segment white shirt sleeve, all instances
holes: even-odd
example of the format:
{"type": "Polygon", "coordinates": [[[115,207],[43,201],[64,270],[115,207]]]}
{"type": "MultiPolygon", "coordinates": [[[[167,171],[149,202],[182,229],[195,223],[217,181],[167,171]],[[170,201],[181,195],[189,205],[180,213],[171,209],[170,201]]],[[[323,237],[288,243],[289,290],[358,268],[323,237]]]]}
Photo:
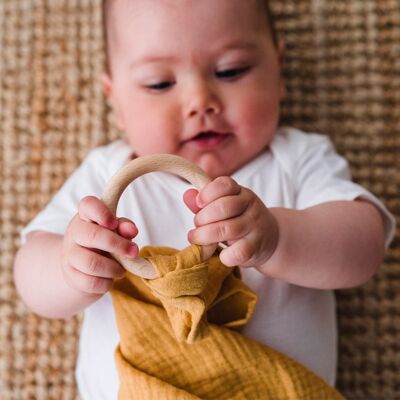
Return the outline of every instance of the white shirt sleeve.
{"type": "Polygon", "coordinates": [[[36,231],[44,231],[53,233],[64,234],[68,224],[78,210],[78,204],[81,199],[88,195],[101,196],[106,182],[106,168],[104,152],[101,147],[97,149],[92,150],[82,163],[72,174],[48,204],[21,232],[21,239],[23,244],[26,240],[26,236],[31,232],[36,231]]]}
{"type": "Polygon", "coordinates": [[[325,202],[343,200],[353,200],[360,198],[367,200],[376,206],[381,213],[383,218],[385,229],[385,245],[388,247],[395,234],[395,220],[383,204],[372,194],[361,186],[352,181],[347,161],[336,152],[329,138],[323,135],[313,134],[302,134],[301,143],[299,142],[296,149],[297,156],[293,165],[294,169],[293,172],[295,177],[296,209],[304,209],[325,202]]]}

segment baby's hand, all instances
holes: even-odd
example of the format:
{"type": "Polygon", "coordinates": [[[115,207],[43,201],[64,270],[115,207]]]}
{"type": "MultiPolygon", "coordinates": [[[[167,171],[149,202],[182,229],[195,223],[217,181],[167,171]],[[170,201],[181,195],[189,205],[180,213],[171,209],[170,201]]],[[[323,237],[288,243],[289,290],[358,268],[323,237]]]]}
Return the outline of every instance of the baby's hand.
{"type": "Polygon", "coordinates": [[[239,185],[231,177],[218,177],[203,188],[199,194],[194,188],[186,191],[184,195],[184,200],[186,204],[196,215],[194,219],[196,229],[189,231],[188,238],[190,242],[202,245],[206,245],[221,242],[226,242],[230,245],[220,253],[220,259],[226,266],[257,267],[263,265],[272,255],[278,244],[278,225],[272,214],[259,198],[250,190],[239,185]]]}
{"type": "Polygon", "coordinates": [[[130,241],[139,233],[134,223],[124,218],[117,219],[102,201],[95,197],[89,196],[82,199],[79,204],[78,214],[71,221],[64,236],[62,252],[62,260],[61,265],[64,278],[68,285],[80,291],[90,294],[103,294],[111,288],[113,282],[113,278],[122,277],[125,272],[124,268],[107,254],[110,252],[133,258],[138,255],[138,246],[130,241]]]}

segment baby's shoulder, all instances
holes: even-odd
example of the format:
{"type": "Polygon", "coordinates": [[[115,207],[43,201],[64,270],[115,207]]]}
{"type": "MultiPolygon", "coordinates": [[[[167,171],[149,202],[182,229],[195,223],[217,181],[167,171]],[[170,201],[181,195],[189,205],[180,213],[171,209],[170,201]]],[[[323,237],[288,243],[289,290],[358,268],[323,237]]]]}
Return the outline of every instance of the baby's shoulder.
{"type": "Polygon", "coordinates": [[[105,162],[103,161],[111,160],[115,158],[119,159],[119,158],[123,157],[125,158],[130,156],[133,152],[127,142],[121,139],[117,139],[108,143],[94,148],[88,153],[88,157],[99,160],[105,162]]]}
{"type": "Polygon", "coordinates": [[[99,146],[92,149],[88,154],[84,161],[84,163],[88,164],[92,168],[98,168],[103,169],[107,172],[106,175],[114,174],[118,170],[131,158],[133,151],[129,145],[122,139],[118,139],[104,145],[99,146]]]}
{"type": "Polygon", "coordinates": [[[291,127],[280,127],[278,130],[271,145],[271,149],[276,152],[282,152],[294,156],[298,156],[311,147],[316,147],[333,146],[328,136],[323,134],[312,132],[307,132],[291,127]]]}
{"type": "Polygon", "coordinates": [[[307,132],[291,127],[281,127],[278,130],[270,147],[275,159],[286,167],[291,169],[297,167],[299,162],[313,155],[325,153],[327,151],[334,151],[332,143],[328,136],[319,133],[311,132],[307,132]]]}

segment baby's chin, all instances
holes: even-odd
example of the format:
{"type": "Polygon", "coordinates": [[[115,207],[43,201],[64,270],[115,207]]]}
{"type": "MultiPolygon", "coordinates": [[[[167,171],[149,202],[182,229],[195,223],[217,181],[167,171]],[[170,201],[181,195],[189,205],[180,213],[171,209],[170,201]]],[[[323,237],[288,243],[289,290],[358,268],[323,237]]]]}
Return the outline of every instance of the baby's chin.
{"type": "Polygon", "coordinates": [[[227,161],[222,159],[218,157],[215,154],[211,153],[209,154],[203,154],[200,158],[196,160],[191,160],[194,162],[201,168],[203,169],[208,176],[212,179],[214,179],[220,176],[229,176],[239,169],[242,165],[235,160],[231,160],[227,161]]]}
{"type": "MultiPolygon", "coordinates": [[[[194,155],[195,154],[183,154],[179,152],[174,153],[170,153],[166,151],[162,151],[158,153],[166,153],[178,155],[191,161],[198,166],[212,179],[214,179],[220,176],[230,176],[248,162],[248,160],[237,157],[221,157],[221,155],[217,153],[212,152],[194,155]]],[[[132,158],[153,154],[156,154],[152,152],[147,153],[147,152],[142,153],[136,152],[132,158]]]]}

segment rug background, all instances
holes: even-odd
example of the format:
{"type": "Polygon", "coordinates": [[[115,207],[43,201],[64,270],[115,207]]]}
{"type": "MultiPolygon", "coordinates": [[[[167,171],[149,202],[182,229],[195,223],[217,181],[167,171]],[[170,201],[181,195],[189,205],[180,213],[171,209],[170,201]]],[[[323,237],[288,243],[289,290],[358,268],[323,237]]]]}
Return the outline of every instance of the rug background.
{"type": "MultiPolygon", "coordinates": [[[[118,137],[109,105],[103,96],[99,78],[103,70],[103,41],[101,27],[100,0],[1,0],[0,8],[0,397],[5,400],[40,399],[77,399],[73,372],[76,355],[80,318],[63,321],[50,321],[36,317],[27,310],[16,295],[12,280],[12,263],[19,244],[19,231],[45,204],[91,148],[118,137]]],[[[338,149],[350,162],[354,179],[376,194],[400,220],[400,6],[399,0],[284,0],[270,0],[279,32],[286,42],[285,72],[287,96],[283,109],[283,122],[309,131],[324,132],[332,138],[338,149]]],[[[398,229],[396,238],[378,275],[364,287],[338,292],[338,310],[340,331],[338,387],[348,399],[388,400],[400,398],[400,243],[398,229]]]]}

